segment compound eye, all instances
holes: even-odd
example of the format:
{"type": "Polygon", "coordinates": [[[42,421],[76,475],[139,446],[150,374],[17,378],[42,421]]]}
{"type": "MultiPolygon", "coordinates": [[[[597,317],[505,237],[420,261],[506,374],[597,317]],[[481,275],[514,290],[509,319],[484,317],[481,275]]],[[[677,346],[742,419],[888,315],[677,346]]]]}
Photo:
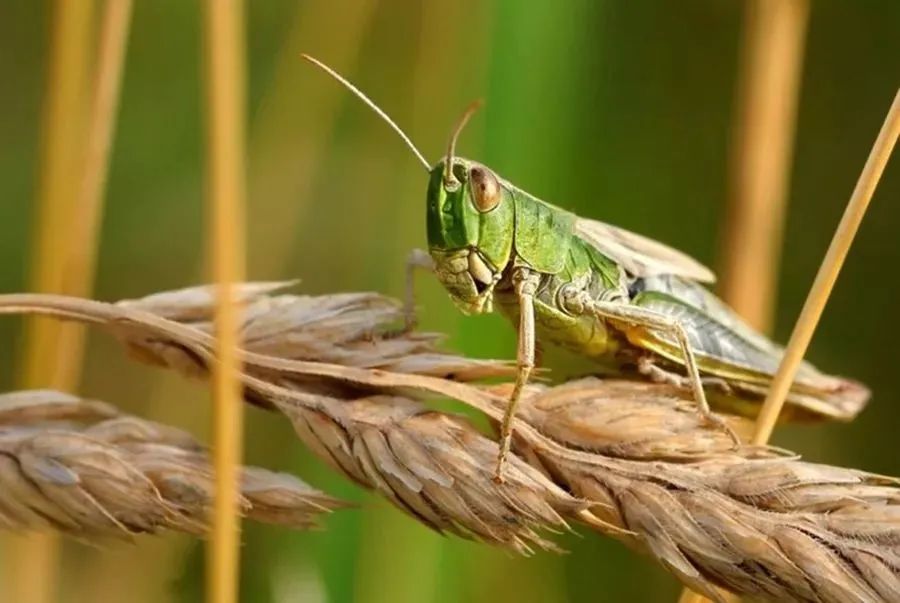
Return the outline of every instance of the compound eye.
{"type": "Polygon", "coordinates": [[[499,181],[495,175],[489,170],[483,167],[475,166],[470,169],[469,174],[469,182],[471,194],[475,207],[482,213],[487,212],[495,208],[499,203],[502,197],[501,188],[499,181]]]}

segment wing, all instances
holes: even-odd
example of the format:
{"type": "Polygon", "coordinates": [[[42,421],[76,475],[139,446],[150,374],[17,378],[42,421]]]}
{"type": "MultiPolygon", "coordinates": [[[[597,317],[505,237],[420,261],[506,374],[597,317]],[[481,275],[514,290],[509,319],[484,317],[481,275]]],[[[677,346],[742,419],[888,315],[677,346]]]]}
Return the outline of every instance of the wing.
{"type": "MultiPolygon", "coordinates": [[[[675,319],[686,330],[691,345],[703,369],[719,376],[733,378],[754,378],[760,382],[767,382],[777,369],[780,359],[780,353],[774,349],[760,346],[706,313],[665,293],[654,291],[645,291],[635,296],[634,304],[675,319]]],[[[642,339],[654,349],[661,344],[666,350],[663,355],[670,355],[681,364],[681,354],[676,341],[667,334],[648,329],[642,339]]]]}
{"type": "MultiPolygon", "coordinates": [[[[724,303],[700,284],[673,276],[658,276],[640,279],[636,282],[639,292],[633,300],[635,304],[676,319],[686,330],[703,374],[724,378],[736,391],[749,393],[758,399],[766,394],[783,355],[783,349],[749,326],[724,303]]],[[[787,398],[794,419],[815,419],[828,418],[847,421],[856,416],[869,400],[870,391],[863,385],[850,380],[821,373],[811,364],[802,362],[787,398]]],[[[681,354],[675,341],[666,335],[649,329],[639,329],[628,338],[635,344],[658,353],[676,364],[683,365],[681,354]]],[[[726,395],[717,402],[740,414],[755,415],[756,409],[752,403],[748,407],[742,402],[743,396],[726,395]]]]}
{"type": "MultiPolygon", "coordinates": [[[[693,349],[702,359],[712,373],[738,378],[747,378],[754,374],[767,384],[776,372],[783,354],[783,349],[749,327],[722,302],[698,285],[685,283],[679,279],[670,279],[668,292],[655,287],[638,294],[633,303],[676,319],[687,331],[693,349]],[[696,294],[704,293],[703,299],[691,299],[696,294]]],[[[800,365],[794,385],[802,387],[806,386],[814,390],[833,388],[839,380],[823,374],[806,361],[800,365]]],[[[675,342],[660,333],[653,333],[653,337],[674,346],[675,342]]]]}
{"type": "Polygon", "coordinates": [[[664,293],[699,310],[706,316],[719,323],[760,350],[780,357],[783,352],[782,348],[752,328],[726,304],[704,286],[692,281],[669,275],[664,275],[639,279],[634,285],[636,291],[647,291],[664,293]]]}
{"type": "Polygon", "coordinates": [[[575,234],[600,252],[621,265],[627,272],[637,277],[645,277],[661,275],[674,275],[701,282],[715,282],[715,276],[712,271],[691,257],[654,240],[599,221],[577,218],[575,225],[575,234]]]}

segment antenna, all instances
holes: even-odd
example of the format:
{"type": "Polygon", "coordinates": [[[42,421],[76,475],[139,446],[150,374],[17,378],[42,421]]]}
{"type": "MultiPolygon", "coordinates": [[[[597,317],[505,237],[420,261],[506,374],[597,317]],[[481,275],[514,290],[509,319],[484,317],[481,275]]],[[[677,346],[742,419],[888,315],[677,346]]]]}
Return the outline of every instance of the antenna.
{"type": "Polygon", "coordinates": [[[456,189],[459,184],[452,172],[453,162],[457,140],[463,129],[473,114],[482,106],[483,102],[480,98],[469,104],[461,116],[450,137],[444,168],[444,176],[443,178],[445,187],[449,189],[456,189]]]}
{"type": "Polygon", "coordinates": [[[417,148],[406,133],[377,105],[361,91],[346,79],[331,68],[308,54],[302,53],[301,57],[311,63],[318,67],[335,79],[354,94],[388,124],[401,138],[424,166],[426,171],[430,172],[431,168],[428,162],[423,155],[417,148]]]}

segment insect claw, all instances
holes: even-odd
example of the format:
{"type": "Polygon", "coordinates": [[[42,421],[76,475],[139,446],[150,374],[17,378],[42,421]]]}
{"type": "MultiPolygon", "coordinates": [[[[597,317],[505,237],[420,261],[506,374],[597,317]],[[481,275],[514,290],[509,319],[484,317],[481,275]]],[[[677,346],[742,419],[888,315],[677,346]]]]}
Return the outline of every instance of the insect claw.
{"type": "Polygon", "coordinates": [[[724,431],[732,441],[732,450],[738,450],[743,446],[743,442],[738,435],[724,419],[717,415],[710,413],[703,413],[704,421],[710,425],[724,431]]]}
{"type": "Polygon", "coordinates": [[[495,470],[492,480],[495,484],[500,485],[504,484],[506,482],[505,473],[506,463],[506,459],[505,455],[498,458],[497,464],[495,470]]]}

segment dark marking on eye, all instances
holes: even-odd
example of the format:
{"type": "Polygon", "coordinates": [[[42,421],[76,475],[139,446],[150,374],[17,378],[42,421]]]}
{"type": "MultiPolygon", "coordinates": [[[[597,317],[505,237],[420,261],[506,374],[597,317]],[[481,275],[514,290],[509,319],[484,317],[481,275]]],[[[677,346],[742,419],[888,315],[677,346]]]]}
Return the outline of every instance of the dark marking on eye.
{"type": "Polygon", "coordinates": [[[501,187],[498,179],[491,171],[486,168],[479,166],[474,166],[469,171],[469,177],[471,184],[471,196],[476,209],[482,213],[487,212],[497,207],[502,197],[501,187]]]}

